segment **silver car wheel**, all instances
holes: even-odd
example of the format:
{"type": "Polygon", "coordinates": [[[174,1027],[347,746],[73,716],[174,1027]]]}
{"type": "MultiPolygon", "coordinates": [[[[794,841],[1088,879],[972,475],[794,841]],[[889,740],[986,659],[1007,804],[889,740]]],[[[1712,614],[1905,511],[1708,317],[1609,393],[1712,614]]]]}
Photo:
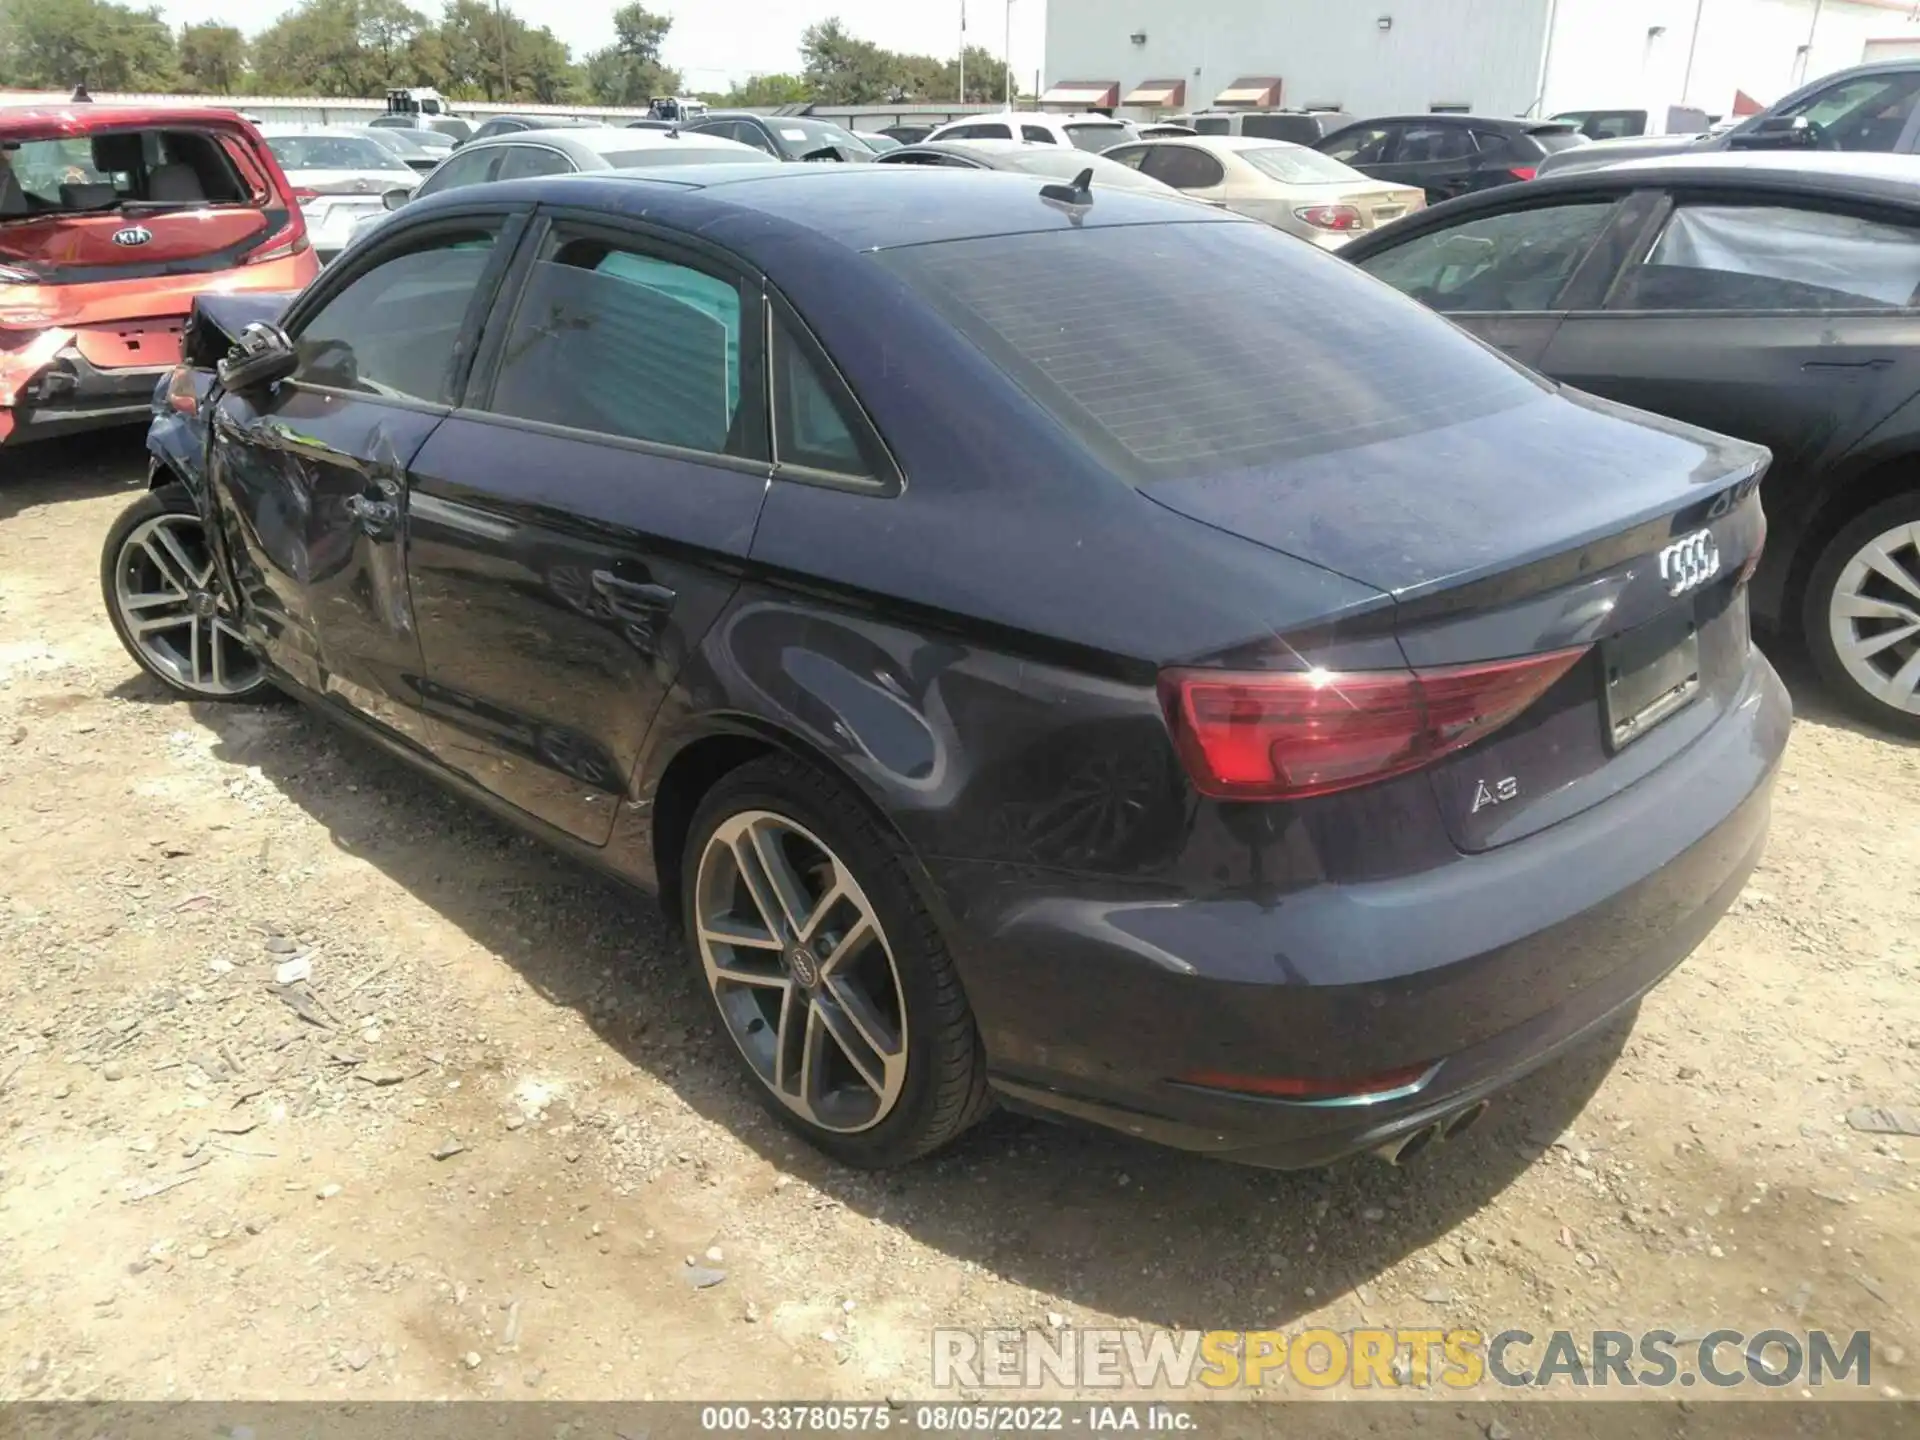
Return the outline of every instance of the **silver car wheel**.
{"type": "Polygon", "coordinates": [[[115,561],[113,597],[124,631],[145,663],[183,690],[208,697],[231,697],[259,686],[262,668],[236,629],[226,620],[201,522],[197,516],[176,513],[159,515],[140,524],[128,535],[115,561]]]}
{"type": "Polygon", "coordinates": [[[799,1117],[830,1132],[853,1133],[872,1128],[895,1109],[905,1085],[909,1041],[902,988],[893,952],[874,908],[845,864],[817,836],[783,815],[749,810],[730,817],[717,828],[702,852],[695,884],[694,919],[702,964],[727,1029],[762,1083],[799,1117]]]}
{"type": "Polygon", "coordinates": [[[1860,548],[1843,568],[1829,601],[1829,631],[1837,655],[1851,680],[1869,695],[1887,705],[1911,714],[1920,714],[1920,524],[1903,524],[1884,532],[1860,548]]]}

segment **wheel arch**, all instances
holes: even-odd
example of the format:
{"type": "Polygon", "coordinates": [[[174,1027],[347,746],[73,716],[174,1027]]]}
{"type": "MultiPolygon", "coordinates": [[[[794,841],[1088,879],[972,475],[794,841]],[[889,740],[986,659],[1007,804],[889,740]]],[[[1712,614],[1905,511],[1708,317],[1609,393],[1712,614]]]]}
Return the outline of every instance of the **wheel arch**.
{"type": "Polygon", "coordinates": [[[1781,571],[1777,606],[1767,608],[1789,623],[1801,613],[1810,579],[1822,553],[1852,520],[1881,503],[1908,492],[1920,492],[1920,439],[1912,448],[1897,454],[1881,456],[1825,489],[1796,535],[1794,546],[1781,571]]]}
{"type": "Polygon", "coordinates": [[[925,867],[883,805],[861,780],[811,741],[773,722],[741,712],[707,715],[651,758],[648,769],[657,768],[658,778],[642,790],[651,795],[651,845],[659,899],[669,924],[677,929],[681,922],[682,859],[691,823],[705,796],[724,778],[745,765],[775,755],[786,755],[836,780],[893,840],[923,901],[944,924],[948,914],[925,867]]]}

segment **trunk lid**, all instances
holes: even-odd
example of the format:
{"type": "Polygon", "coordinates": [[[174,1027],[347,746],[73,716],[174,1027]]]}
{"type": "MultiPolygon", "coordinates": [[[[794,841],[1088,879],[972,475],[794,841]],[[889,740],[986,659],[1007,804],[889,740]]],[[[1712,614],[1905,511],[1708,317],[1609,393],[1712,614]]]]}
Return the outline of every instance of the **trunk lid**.
{"type": "Polygon", "coordinates": [[[1481,743],[1444,759],[1427,773],[1454,843],[1472,853],[1517,840],[1603,801],[1686,747],[1740,696],[1750,665],[1743,569],[1765,534],[1757,491],[1765,450],[1581,395],[1565,393],[1423,433],[1227,475],[1155,483],[1144,493],[1178,513],[1391,593],[1398,646],[1415,670],[1439,670],[1585,647],[1588,653],[1522,716],[1481,743]]]}

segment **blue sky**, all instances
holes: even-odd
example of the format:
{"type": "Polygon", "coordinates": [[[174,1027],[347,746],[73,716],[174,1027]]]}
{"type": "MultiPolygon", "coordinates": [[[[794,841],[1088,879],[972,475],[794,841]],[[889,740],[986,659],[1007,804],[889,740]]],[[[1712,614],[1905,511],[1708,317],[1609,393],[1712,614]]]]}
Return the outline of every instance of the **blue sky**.
{"type": "MultiPolygon", "coordinates": [[[[667,61],[684,72],[691,88],[720,88],[730,79],[756,73],[799,70],[798,39],[807,25],[836,14],[854,34],[896,50],[952,55],[959,39],[960,0],[649,0],[648,9],[673,16],[675,23],[665,49],[667,61]]],[[[611,16],[620,0],[568,0],[562,4],[507,0],[507,7],[533,23],[545,23],[580,55],[612,39],[611,16]]],[[[256,32],[291,6],[294,0],[163,0],[162,10],[174,24],[216,20],[256,32]]],[[[1014,0],[1012,46],[1016,74],[1030,78],[1042,62],[1045,0],[1014,0]]],[[[968,0],[969,39],[1000,53],[1007,11],[1003,0],[968,0]]],[[[409,0],[431,14],[435,0],[409,0]]]]}

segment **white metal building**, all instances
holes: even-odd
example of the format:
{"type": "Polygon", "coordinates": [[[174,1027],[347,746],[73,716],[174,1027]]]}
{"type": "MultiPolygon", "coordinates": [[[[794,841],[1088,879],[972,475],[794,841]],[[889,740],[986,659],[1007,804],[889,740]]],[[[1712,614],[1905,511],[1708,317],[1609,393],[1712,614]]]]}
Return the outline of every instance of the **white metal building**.
{"type": "Polygon", "coordinates": [[[1920,51],[1916,0],[1047,0],[1046,71],[1050,104],[1117,103],[1131,111],[1199,109],[1216,103],[1340,108],[1360,116],[1459,108],[1490,115],[1548,114],[1575,108],[1645,109],[1659,121],[1670,106],[1688,105],[1715,115],[1734,113],[1740,97],[1767,104],[1805,79],[1868,60],[1920,51]]]}

